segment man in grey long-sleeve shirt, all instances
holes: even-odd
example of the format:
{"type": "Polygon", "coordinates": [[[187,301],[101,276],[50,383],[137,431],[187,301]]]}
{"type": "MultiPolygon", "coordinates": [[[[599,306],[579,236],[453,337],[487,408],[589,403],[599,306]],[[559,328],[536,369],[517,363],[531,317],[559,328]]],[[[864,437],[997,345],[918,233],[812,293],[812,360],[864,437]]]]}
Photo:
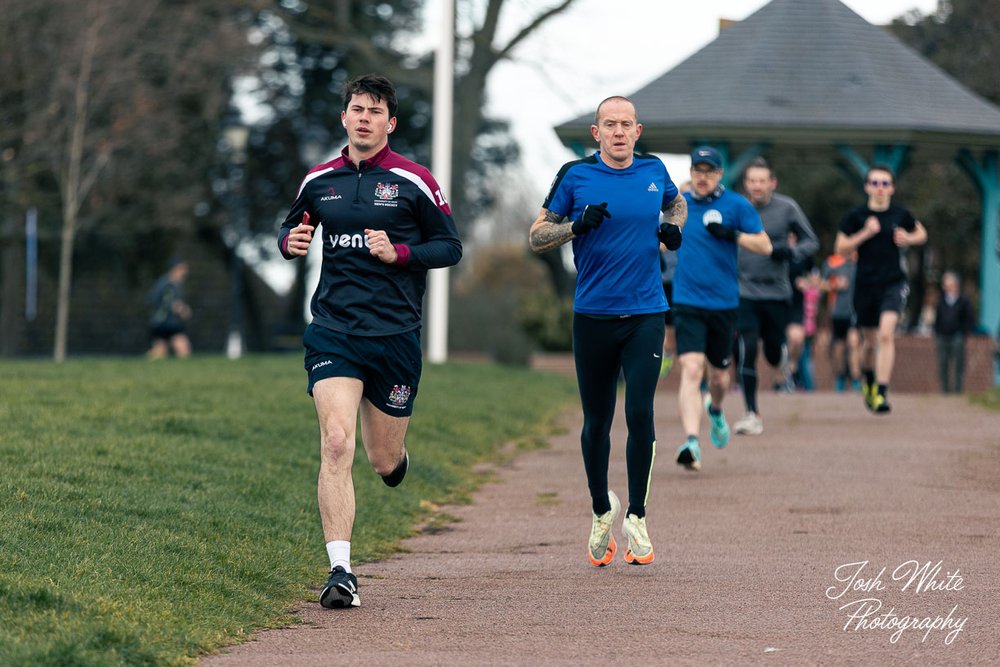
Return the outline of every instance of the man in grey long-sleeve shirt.
{"type": "Polygon", "coordinates": [[[763,341],[764,355],[769,364],[776,369],[782,369],[785,356],[785,333],[788,323],[792,292],[788,268],[789,260],[813,256],[819,249],[818,239],[804,213],[792,198],[776,193],[777,179],[764,158],[755,158],[744,171],[744,188],[750,201],[758,212],[773,246],[771,256],[762,256],[740,250],[738,264],[740,287],[737,350],[737,370],[742,384],[747,414],[733,425],[735,434],[758,435],[764,431],[757,404],[757,353],[759,341],[763,341]]]}

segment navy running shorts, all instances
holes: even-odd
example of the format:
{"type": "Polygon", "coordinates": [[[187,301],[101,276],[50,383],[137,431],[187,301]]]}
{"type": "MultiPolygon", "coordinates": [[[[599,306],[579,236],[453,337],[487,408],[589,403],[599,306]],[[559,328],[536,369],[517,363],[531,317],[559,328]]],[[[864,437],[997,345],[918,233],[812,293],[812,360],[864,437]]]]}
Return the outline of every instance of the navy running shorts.
{"type": "Polygon", "coordinates": [[[890,311],[902,314],[906,304],[909,288],[906,279],[883,286],[856,285],[854,297],[854,304],[857,326],[861,328],[878,328],[880,316],[882,312],[890,311]]]}
{"type": "Polygon", "coordinates": [[[674,309],[675,317],[677,355],[694,352],[705,354],[709,364],[716,368],[724,369],[729,367],[731,363],[738,309],[711,310],[685,305],[676,305],[674,309]]]}
{"type": "Polygon", "coordinates": [[[786,330],[789,323],[791,306],[789,300],[770,300],[741,298],[739,307],[737,328],[739,332],[755,331],[766,343],[779,347],[786,343],[786,330]]]}
{"type": "Polygon", "coordinates": [[[168,341],[175,336],[185,332],[185,328],[184,324],[176,324],[165,323],[161,324],[153,325],[150,330],[150,335],[153,340],[159,339],[168,341]]]}
{"type": "Polygon", "coordinates": [[[363,381],[363,395],[372,405],[390,416],[402,417],[411,416],[422,369],[422,354],[419,330],[384,336],[357,336],[334,331],[320,325],[309,324],[302,339],[305,349],[305,368],[308,374],[307,394],[312,395],[315,384],[320,380],[336,377],[352,377],[363,381]]]}
{"type": "Polygon", "coordinates": [[[851,328],[855,328],[855,324],[853,316],[846,318],[832,318],[831,320],[832,340],[837,341],[847,340],[846,339],[851,328]]]}

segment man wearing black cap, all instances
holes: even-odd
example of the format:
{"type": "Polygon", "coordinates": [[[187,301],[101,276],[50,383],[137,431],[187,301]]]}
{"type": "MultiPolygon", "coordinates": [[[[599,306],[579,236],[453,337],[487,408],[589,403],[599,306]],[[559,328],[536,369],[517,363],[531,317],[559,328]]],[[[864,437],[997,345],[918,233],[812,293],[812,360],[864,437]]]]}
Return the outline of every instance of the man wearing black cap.
{"type": "Polygon", "coordinates": [[[682,375],[679,393],[680,416],[687,438],[678,450],[677,463],[695,472],[701,468],[699,437],[702,400],[699,388],[707,360],[709,395],[703,403],[709,415],[711,440],[716,449],[725,447],[729,439],[729,428],[721,409],[721,403],[729,384],[729,375],[739,298],[737,263],[739,248],[762,255],[771,255],[772,244],[754,207],[739,194],[729,192],[721,185],[723,167],[721,154],[711,146],[701,146],[691,153],[691,191],[684,194],[687,203],[689,224],[685,230],[683,243],[678,251],[678,263],[674,277],[673,293],[678,357],[682,375]]]}

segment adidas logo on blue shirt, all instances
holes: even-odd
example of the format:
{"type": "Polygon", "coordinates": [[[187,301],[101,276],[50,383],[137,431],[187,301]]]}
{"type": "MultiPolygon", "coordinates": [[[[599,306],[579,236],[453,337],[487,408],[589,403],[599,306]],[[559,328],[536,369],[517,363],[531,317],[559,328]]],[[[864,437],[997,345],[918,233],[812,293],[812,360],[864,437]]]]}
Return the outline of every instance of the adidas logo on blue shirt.
{"type": "Polygon", "coordinates": [[[648,188],[647,187],[647,191],[652,192],[657,192],[659,191],[655,183],[651,182],[648,188]]]}

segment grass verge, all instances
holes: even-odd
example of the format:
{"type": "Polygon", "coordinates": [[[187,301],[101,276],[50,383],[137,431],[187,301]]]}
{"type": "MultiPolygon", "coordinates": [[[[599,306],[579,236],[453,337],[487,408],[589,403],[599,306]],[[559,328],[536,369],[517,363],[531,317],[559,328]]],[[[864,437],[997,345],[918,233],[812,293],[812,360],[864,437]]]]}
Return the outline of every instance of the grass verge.
{"type": "Polygon", "coordinates": [[[985,392],[973,395],[972,400],[974,403],[982,405],[992,410],[1000,412],[1000,388],[995,387],[985,392]]]}
{"type": "MultiPolygon", "coordinates": [[[[43,362],[1,362],[0,433],[0,665],[188,665],[201,653],[241,640],[257,628],[293,624],[289,609],[302,599],[314,599],[327,567],[315,498],[319,434],[311,401],[304,392],[305,374],[295,356],[260,356],[234,362],[212,356],[156,364],[138,360],[75,360],[59,365],[43,362]]],[[[555,415],[575,399],[575,386],[571,379],[484,364],[450,364],[426,367],[407,442],[414,462],[403,486],[388,490],[367,464],[360,446],[354,475],[359,501],[353,549],[357,561],[385,557],[421,522],[434,521],[435,506],[466,500],[483,478],[474,464],[501,459],[505,442],[537,447],[552,431],[555,415]]]]}

